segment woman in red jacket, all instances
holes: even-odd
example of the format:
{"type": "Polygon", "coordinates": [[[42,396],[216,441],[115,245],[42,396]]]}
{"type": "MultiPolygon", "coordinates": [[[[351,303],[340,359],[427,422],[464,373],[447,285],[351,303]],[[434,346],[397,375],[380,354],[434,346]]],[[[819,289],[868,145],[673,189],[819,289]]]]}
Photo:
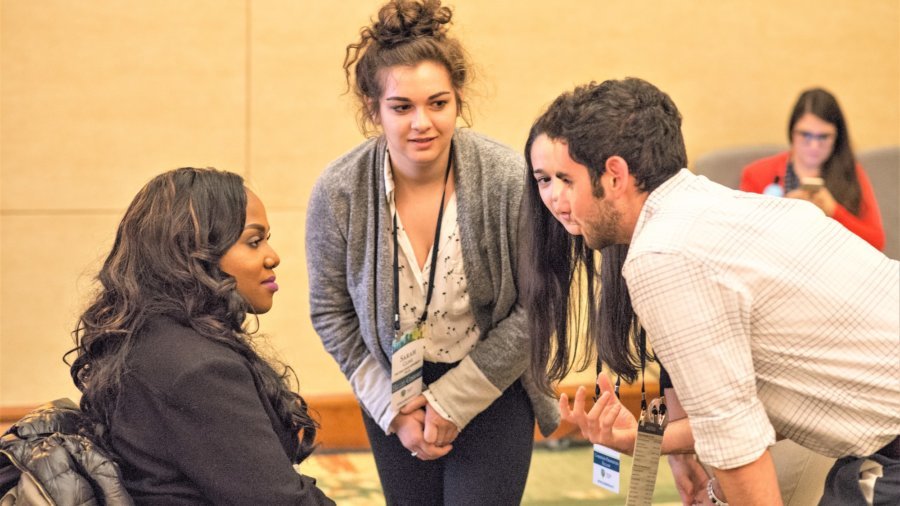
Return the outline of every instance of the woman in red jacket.
{"type": "Polygon", "coordinates": [[[753,162],[743,169],[740,190],[762,193],[772,184],[776,192],[790,198],[797,198],[810,201],[848,229],[881,251],[884,247],[885,237],[878,205],[867,175],[854,158],[844,116],[834,96],[824,89],[814,88],[803,92],[798,99],[790,118],[788,132],[791,149],[787,152],[753,162]]]}

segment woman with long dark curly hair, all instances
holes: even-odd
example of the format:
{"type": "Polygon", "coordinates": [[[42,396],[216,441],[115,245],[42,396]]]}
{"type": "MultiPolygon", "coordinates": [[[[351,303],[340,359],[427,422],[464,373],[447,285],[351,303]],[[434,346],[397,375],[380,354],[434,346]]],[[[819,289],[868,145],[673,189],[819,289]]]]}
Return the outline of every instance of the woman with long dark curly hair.
{"type": "Polygon", "coordinates": [[[70,374],[82,393],[81,408],[94,423],[93,439],[113,454],[121,467],[126,486],[138,504],[332,504],[310,478],[297,473],[293,466],[311,454],[317,426],[301,396],[290,390],[291,369],[281,366],[278,371],[254,350],[251,334],[244,325],[247,315],[268,312],[278,287],[273,272],[281,260],[269,244],[269,227],[262,201],[245,187],[240,175],[211,169],[180,168],[155,177],[135,196],[119,226],[113,246],[98,276],[100,291],[80,318],[74,334],[76,342],[70,374]]]}

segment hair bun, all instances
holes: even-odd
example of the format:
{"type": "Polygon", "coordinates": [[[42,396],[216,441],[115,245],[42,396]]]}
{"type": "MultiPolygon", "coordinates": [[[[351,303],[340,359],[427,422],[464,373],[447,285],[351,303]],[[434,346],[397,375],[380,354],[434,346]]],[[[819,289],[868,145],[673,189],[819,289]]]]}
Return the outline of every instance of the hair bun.
{"type": "Polygon", "coordinates": [[[431,37],[443,39],[452,17],[452,12],[449,7],[441,6],[440,0],[426,0],[422,1],[408,0],[395,0],[386,4],[379,10],[378,19],[372,26],[372,34],[377,43],[384,47],[388,47],[422,37],[431,37]]]}

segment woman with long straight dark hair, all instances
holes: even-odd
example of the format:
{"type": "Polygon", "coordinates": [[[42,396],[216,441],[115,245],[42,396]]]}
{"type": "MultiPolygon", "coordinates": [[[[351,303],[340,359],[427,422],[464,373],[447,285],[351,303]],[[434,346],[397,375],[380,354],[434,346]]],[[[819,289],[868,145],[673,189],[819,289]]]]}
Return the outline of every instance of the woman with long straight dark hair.
{"type": "Polygon", "coordinates": [[[824,213],[834,219],[879,250],[884,248],[885,238],[879,207],[867,175],[854,156],[844,115],[835,97],[824,89],[814,88],[802,92],[795,104],[788,123],[787,135],[790,145],[789,151],[753,162],[743,169],[740,190],[762,193],[771,185],[781,188],[781,192],[785,197],[807,200],[821,208],[824,213]]]}
{"type": "Polygon", "coordinates": [[[334,504],[315,486],[315,480],[297,473],[293,466],[311,454],[317,427],[302,397],[290,390],[291,369],[275,366],[258,354],[245,324],[248,315],[265,313],[271,308],[277,287],[274,272],[281,260],[268,243],[270,229],[263,204],[237,174],[208,169],[181,168],[155,177],[135,196],[118,228],[115,242],[98,275],[100,289],[76,326],[71,376],[82,393],[81,408],[94,424],[93,439],[114,455],[121,468],[125,485],[137,504],[334,504]]]}

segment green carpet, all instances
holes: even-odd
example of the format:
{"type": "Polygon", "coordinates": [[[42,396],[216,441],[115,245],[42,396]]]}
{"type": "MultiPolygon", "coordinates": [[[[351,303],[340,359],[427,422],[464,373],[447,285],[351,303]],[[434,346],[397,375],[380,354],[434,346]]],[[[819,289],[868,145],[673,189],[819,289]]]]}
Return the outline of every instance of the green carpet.
{"type": "MultiPolygon", "coordinates": [[[[586,444],[562,449],[535,448],[522,505],[537,506],[623,505],[631,468],[631,459],[625,456],[622,461],[622,494],[613,494],[592,484],[592,448],[586,444]]],[[[358,506],[385,505],[372,455],[368,452],[316,454],[301,465],[303,473],[317,478],[319,486],[339,505],[358,506]]],[[[660,463],[653,503],[657,505],[674,506],[681,504],[667,463],[664,457],[660,463]]]]}

